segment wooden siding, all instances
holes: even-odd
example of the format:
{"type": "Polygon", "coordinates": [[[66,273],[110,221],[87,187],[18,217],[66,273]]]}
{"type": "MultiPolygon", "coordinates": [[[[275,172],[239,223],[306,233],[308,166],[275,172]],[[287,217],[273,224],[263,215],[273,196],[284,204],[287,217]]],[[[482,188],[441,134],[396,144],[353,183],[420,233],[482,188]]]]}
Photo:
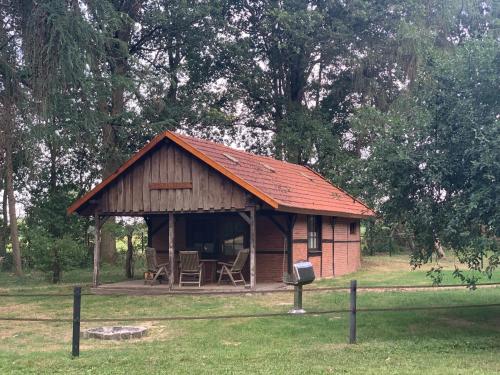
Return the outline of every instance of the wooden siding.
{"type": "Polygon", "coordinates": [[[110,184],[100,193],[99,202],[101,212],[111,214],[140,214],[164,212],[185,212],[219,210],[244,209],[247,203],[247,193],[229,179],[186,152],[171,142],[163,142],[128,169],[110,184]],[[168,187],[164,189],[157,189],[162,186],[168,187]]]}

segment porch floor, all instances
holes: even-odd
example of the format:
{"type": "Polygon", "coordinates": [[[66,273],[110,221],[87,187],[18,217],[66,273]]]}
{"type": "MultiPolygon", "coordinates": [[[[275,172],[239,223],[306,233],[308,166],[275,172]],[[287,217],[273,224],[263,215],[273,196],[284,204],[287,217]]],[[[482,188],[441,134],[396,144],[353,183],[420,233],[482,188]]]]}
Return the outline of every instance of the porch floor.
{"type": "Polygon", "coordinates": [[[230,294],[261,293],[277,291],[285,291],[292,290],[293,287],[281,282],[276,282],[258,283],[254,290],[244,286],[234,286],[231,284],[225,284],[209,283],[205,284],[200,287],[194,286],[185,286],[179,287],[178,282],[174,285],[172,290],[170,290],[168,284],[159,284],[153,285],[145,284],[143,280],[130,280],[119,282],[99,285],[97,288],[91,288],[92,293],[101,295],[105,294],[138,295],[187,294],[230,294]]]}

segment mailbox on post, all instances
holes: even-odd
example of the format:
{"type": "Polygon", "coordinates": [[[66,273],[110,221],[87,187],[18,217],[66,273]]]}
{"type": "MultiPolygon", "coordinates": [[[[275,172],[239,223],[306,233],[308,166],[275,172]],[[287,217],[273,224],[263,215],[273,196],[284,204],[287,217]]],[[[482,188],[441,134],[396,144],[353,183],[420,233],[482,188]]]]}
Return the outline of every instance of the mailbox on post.
{"type": "Polygon", "coordinates": [[[302,289],[303,285],[310,284],[315,280],[315,276],[313,267],[311,263],[306,261],[299,261],[293,265],[293,274],[287,281],[288,284],[294,285],[295,292],[294,293],[294,308],[288,312],[294,314],[301,314],[306,312],[302,307],[302,289]]]}

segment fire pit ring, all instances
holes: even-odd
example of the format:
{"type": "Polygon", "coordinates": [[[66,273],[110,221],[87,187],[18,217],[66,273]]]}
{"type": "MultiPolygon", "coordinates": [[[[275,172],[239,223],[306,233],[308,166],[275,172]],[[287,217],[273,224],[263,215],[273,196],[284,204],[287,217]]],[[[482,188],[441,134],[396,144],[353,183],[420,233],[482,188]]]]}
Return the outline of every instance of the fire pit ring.
{"type": "Polygon", "coordinates": [[[148,330],[146,327],[138,326],[106,326],[102,327],[99,327],[87,329],[82,332],[82,337],[87,339],[91,338],[95,339],[108,340],[123,340],[127,339],[140,338],[146,335],[148,330]]]}

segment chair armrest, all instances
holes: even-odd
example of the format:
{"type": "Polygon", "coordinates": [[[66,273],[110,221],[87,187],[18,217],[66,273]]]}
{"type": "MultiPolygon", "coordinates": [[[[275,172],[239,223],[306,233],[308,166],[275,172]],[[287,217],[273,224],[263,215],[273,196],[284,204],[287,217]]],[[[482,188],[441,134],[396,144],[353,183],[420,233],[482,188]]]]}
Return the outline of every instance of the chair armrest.
{"type": "Polygon", "coordinates": [[[222,262],[217,262],[217,265],[220,265],[233,266],[234,263],[222,262]]]}
{"type": "Polygon", "coordinates": [[[168,263],[163,263],[156,265],[159,267],[167,266],[170,264],[168,263]]]}

